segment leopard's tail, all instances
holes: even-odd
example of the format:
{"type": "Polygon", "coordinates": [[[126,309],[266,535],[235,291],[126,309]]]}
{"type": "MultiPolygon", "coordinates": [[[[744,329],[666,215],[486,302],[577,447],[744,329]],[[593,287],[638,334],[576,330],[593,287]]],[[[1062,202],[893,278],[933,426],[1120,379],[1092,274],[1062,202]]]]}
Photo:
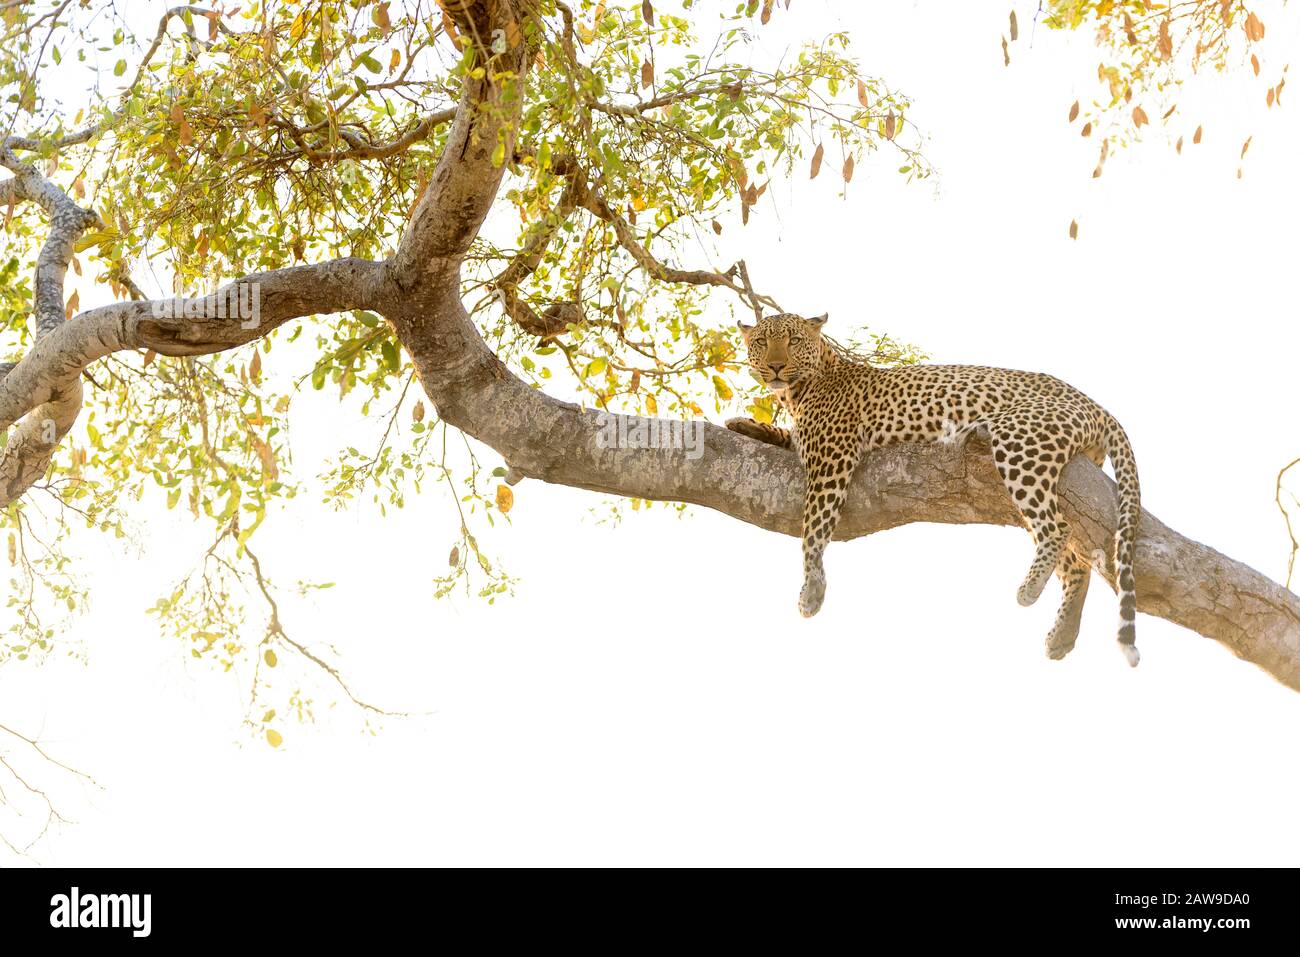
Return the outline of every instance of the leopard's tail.
{"type": "Polygon", "coordinates": [[[1136,667],[1140,659],[1135,643],[1136,589],[1134,566],[1134,557],[1141,512],[1139,481],[1134,454],[1125,431],[1113,416],[1103,412],[1103,441],[1114,470],[1118,491],[1118,511],[1114,547],[1114,566],[1120,605],[1120,623],[1118,633],[1118,641],[1130,665],[1136,667]]]}

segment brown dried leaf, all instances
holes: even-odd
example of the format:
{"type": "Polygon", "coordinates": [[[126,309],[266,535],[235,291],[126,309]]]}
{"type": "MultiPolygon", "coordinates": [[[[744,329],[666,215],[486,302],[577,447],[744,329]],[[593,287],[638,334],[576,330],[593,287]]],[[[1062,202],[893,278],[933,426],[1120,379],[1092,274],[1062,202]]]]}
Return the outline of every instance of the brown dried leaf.
{"type": "Polygon", "coordinates": [[[1265,34],[1265,28],[1263,23],[1253,11],[1248,16],[1245,25],[1245,32],[1249,40],[1257,42],[1263,39],[1265,34]]]}
{"type": "Polygon", "coordinates": [[[864,109],[869,108],[869,103],[866,86],[863,81],[859,79],[857,82],[857,97],[860,104],[864,109]]]}
{"type": "Polygon", "coordinates": [[[1172,46],[1172,41],[1169,28],[1169,20],[1166,16],[1166,19],[1161,21],[1158,33],[1157,42],[1157,49],[1162,59],[1171,59],[1173,51],[1172,46]]]}
{"type": "Polygon", "coordinates": [[[1149,123],[1148,117],[1143,108],[1139,105],[1133,109],[1132,115],[1135,127],[1139,128],[1143,125],[1149,123]]]}
{"type": "Polygon", "coordinates": [[[810,179],[815,179],[818,175],[824,154],[824,146],[820,143],[815,150],[811,163],[810,179]]]}
{"type": "Polygon", "coordinates": [[[1086,137],[1090,136],[1092,131],[1092,126],[1091,122],[1086,122],[1081,131],[1081,136],[1086,137]]]}
{"type": "Polygon", "coordinates": [[[641,66],[641,85],[643,89],[652,85],[654,81],[654,69],[653,64],[649,61],[644,61],[641,66]]]}
{"type": "Polygon", "coordinates": [[[1079,101],[1076,100],[1071,107],[1069,114],[1069,122],[1072,123],[1078,118],[1080,111],[1080,106],[1079,101]]]}
{"type": "Polygon", "coordinates": [[[854,167],[854,160],[851,154],[845,161],[842,171],[843,178],[846,183],[850,182],[852,178],[854,167]]]}
{"type": "Polygon", "coordinates": [[[885,135],[888,140],[893,140],[897,131],[897,119],[892,110],[887,115],[885,122],[885,135]]]}
{"type": "Polygon", "coordinates": [[[642,7],[642,13],[644,21],[649,25],[654,25],[654,14],[652,5],[650,0],[643,0],[642,7]]]}
{"type": "Polygon", "coordinates": [[[426,416],[426,411],[422,401],[417,400],[412,410],[412,420],[417,423],[422,422],[426,416]]]}
{"type": "Polygon", "coordinates": [[[1015,10],[1010,11],[1009,24],[1010,39],[1014,42],[1018,39],[1018,24],[1015,10]]]}
{"type": "Polygon", "coordinates": [[[1181,135],[1176,142],[1176,153],[1181,154],[1183,146],[1184,139],[1181,135]]]}
{"type": "Polygon", "coordinates": [[[1078,225],[1076,220],[1072,220],[1069,229],[1069,237],[1073,240],[1077,240],[1078,230],[1078,225]]]}
{"type": "Polygon", "coordinates": [[[1240,156],[1243,160],[1251,144],[1253,136],[1246,139],[1242,147],[1240,156]]]}
{"type": "Polygon", "coordinates": [[[250,434],[250,441],[261,462],[265,479],[273,481],[278,478],[278,470],[273,451],[270,445],[258,436],[250,434]]]}
{"type": "Polygon", "coordinates": [[[719,224],[717,220],[712,220],[712,226],[713,230],[717,235],[721,235],[723,231],[723,227],[719,224]]]}
{"type": "Polygon", "coordinates": [[[79,291],[74,291],[72,295],[67,301],[65,312],[66,318],[70,320],[79,311],[79,291]]]}
{"type": "Polygon", "coordinates": [[[1002,51],[1004,55],[1004,66],[1009,66],[1011,61],[1009,55],[1007,38],[1003,35],[1002,40],[1002,51]]]}
{"type": "Polygon", "coordinates": [[[1251,62],[1254,74],[1254,75],[1258,76],[1260,72],[1260,63],[1256,54],[1252,54],[1251,58],[1251,62]]]}
{"type": "Polygon", "coordinates": [[[1196,145],[1201,143],[1203,130],[1202,126],[1198,125],[1193,137],[1193,144],[1196,145]]]}

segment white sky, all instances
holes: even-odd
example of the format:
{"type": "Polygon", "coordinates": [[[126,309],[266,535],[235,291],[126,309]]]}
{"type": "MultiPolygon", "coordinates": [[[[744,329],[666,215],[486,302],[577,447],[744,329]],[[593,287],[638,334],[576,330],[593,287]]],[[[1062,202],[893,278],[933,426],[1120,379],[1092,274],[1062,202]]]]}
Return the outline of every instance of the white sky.
{"type": "MultiPolygon", "coordinates": [[[[1032,610],[1013,598],[1033,548],[1019,529],[914,526],[830,547],[825,609],[811,622],[797,616],[798,543],[704,511],[631,515],[617,529],[595,522],[600,497],[528,481],[517,487],[513,526],[488,542],[522,584],[512,600],[431,599],[457,524],[445,495],[432,491],[387,521],[366,507],[339,514],[303,502],[257,535],[272,576],[338,581],[337,588],[284,609],[289,632],[339,661],[357,693],[393,708],[433,713],[362,735],[353,712],[288,730],[278,751],[241,731],[244,686],[197,665],[142,612],[200,551],[208,532],[174,514],[149,517],[143,557],[87,542],[95,610],[76,627],[89,659],[0,672],[0,722],[34,733],[61,759],[92,772],[107,789],[68,799],[77,820],[41,848],[48,864],[815,864],[1294,865],[1300,838],[1283,822],[1300,781],[1295,745],[1300,698],[1206,638],[1140,615],[1141,667],[1130,671],[1115,646],[1116,598],[1095,580],[1077,649],[1062,663],[1041,652],[1060,592],[1055,580],[1032,610]]],[[[1300,134],[1290,108],[1265,114],[1262,82],[1242,77],[1206,87],[1186,130],[1205,124],[1205,144],[1178,157],[1158,142],[1112,157],[1101,180],[1090,180],[1097,145],[1065,122],[1070,103],[1097,90],[1091,39],[1033,31],[1027,3],[1008,70],[998,45],[1009,4],[797,2],[764,43],[846,27],[866,65],[912,96],[940,181],[907,187],[888,161],[861,166],[844,202],[829,176],[774,185],[747,229],[728,223],[718,262],[745,256],[756,279],[790,309],[830,313],[833,330],[868,324],[924,346],[935,359],[1051,371],[1098,399],[1126,425],[1137,455],[1146,505],[1171,526],[1277,578],[1285,573],[1286,538],[1272,499],[1276,469],[1296,455],[1294,243],[1300,134]],[[1256,137],[1238,181],[1240,142],[1256,137]]],[[[298,401],[293,447],[299,473],[371,427],[321,393],[298,401]]],[[[1270,20],[1264,70],[1279,70],[1296,29],[1270,20]]]]}

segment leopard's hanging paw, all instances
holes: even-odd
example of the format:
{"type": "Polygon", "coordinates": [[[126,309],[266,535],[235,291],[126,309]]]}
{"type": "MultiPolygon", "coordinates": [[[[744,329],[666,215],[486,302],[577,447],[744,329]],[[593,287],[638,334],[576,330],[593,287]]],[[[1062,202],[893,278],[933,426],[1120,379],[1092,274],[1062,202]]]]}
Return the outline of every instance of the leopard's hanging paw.
{"type": "Polygon", "coordinates": [[[819,571],[806,574],[799,598],[799,611],[803,617],[809,618],[817,614],[821,607],[824,599],[826,583],[824,572],[819,571]]]}

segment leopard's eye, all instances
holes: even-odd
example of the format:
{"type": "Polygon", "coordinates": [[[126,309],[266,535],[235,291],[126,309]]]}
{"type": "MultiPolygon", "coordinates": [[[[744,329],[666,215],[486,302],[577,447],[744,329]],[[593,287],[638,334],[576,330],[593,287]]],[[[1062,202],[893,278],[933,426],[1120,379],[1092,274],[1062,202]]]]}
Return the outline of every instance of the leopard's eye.
{"type": "Polygon", "coordinates": [[[803,337],[794,336],[789,339],[789,344],[793,345],[802,343],[804,341],[803,337]]]}
{"type": "Polygon", "coordinates": [[[756,347],[763,348],[766,344],[764,339],[758,338],[760,339],[754,339],[751,343],[756,347]]]}

